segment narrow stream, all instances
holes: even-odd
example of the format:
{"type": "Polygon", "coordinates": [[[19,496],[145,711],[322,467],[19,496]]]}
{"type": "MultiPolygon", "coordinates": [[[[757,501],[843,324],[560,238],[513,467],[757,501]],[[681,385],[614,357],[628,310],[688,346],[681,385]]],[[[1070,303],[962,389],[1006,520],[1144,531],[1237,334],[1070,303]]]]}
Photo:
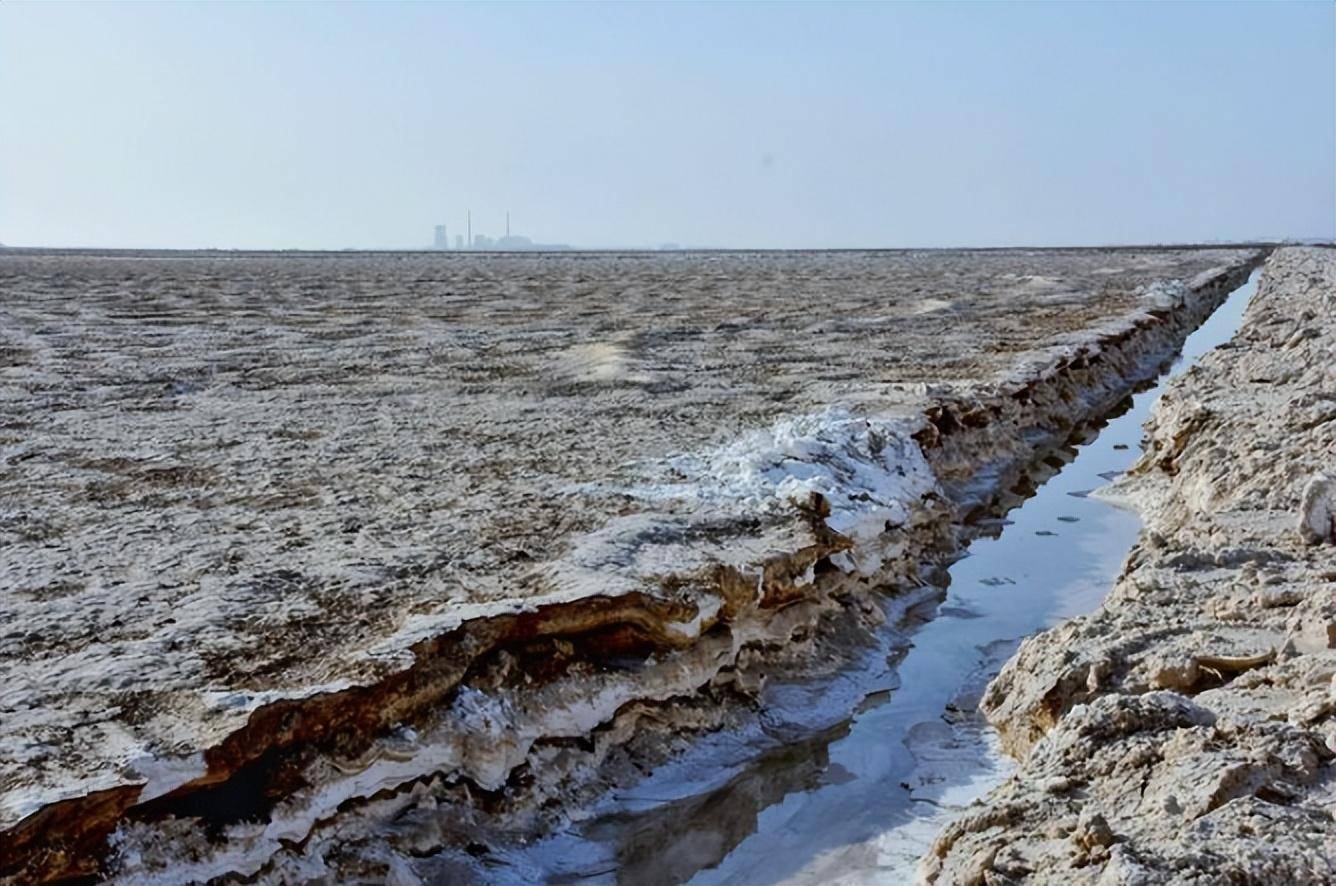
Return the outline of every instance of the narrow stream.
{"type": "Polygon", "coordinates": [[[1180,356],[1154,387],[1133,395],[1131,406],[1071,454],[1075,457],[1008,516],[999,536],[974,540],[966,557],[951,565],[948,595],[911,631],[911,644],[880,691],[869,694],[853,717],[824,732],[764,754],[709,790],[596,817],[549,846],[533,873],[556,881],[690,882],[700,884],[812,883],[910,883],[918,861],[942,827],[1013,768],[975,707],[982,690],[1024,637],[1097,606],[1114,581],[1140,527],[1137,516],[1086,495],[1132,465],[1140,453],[1141,426],[1171,375],[1234,335],[1256,283],[1256,272],[1188,339],[1180,356]]]}

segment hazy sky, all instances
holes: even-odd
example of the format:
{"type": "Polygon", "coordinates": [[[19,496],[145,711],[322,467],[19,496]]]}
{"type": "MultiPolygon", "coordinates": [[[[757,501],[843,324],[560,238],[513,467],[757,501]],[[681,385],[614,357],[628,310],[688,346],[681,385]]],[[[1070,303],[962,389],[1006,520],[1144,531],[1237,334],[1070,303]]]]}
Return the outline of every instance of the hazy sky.
{"type": "Polygon", "coordinates": [[[474,231],[498,235],[509,208],[517,234],[581,245],[687,244],[750,247],[1074,244],[1336,235],[1336,6],[1331,3],[838,5],[31,4],[0,2],[0,241],[12,245],[315,247],[426,245],[438,221],[461,234],[466,206],[473,209],[474,231]]]}

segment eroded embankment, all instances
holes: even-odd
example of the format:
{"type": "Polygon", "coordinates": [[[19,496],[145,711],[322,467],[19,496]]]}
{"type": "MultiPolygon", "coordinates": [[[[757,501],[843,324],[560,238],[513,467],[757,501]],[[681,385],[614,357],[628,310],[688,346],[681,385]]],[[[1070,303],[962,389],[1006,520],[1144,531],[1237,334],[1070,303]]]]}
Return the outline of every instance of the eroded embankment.
{"type": "Polygon", "coordinates": [[[1017,773],[943,832],[921,870],[935,882],[1205,882],[1326,883],[1336,876],[1336,521],[1336,250],[1292,248],[1272,254],[1238,334],[1172,383],[1152,416],[1148,449],[1133,471],[1105,493],[1140,510],[1146,525],[1114,589],[1099,610],[1027,641],[990,686],[981,706],[1021,765],[1017,773]]]}
{"type": "MultiPolygon", "coordinates": [[[[745,700],[759,674],[787,663],[812,669],[818,620],[839,613],[861,630],[874,629],[882,611],[868,601],[890,588],[920,585],[919,570],[955,556],[969,531],[963,527],[1043,448],[1061,440],[1074,425],[1103,413],[1161,365],[1187,334],[1249,271],[1246,265],[1206,276],[1187,289],[1152,292],[1147,310],[969,397],[931,402],[921,414],[874,419],[840,411],[788,422],[729,451],[671,465],[690,479],[691,495],[713,499],[713,523],[693,518],[689,507],[661,520],[631,519],[593,534],[572,558],[572,570],[618,569],[624,584],[645,573],[674,574],[649,591],[600,596],[534,598],[518,610],[423,624],[410,666],[375,684],[258,705],[242,728],[193,759],[161,762],[160,776],[44,807],[5,834],[0,871],[9,876],[121,875],[179,880],[258,871],[278,852],[299,852],[313,830],[368,798],[384,798],[439,772],[487,793],[526,790],[516,777],[540,746],[574,742],[591,760],[568,765],[574,780],[594,769],[608,746],[631,741],[648,706],[690,698],[652,710],[658,723],[717,724],[728,706],[745,700]],[[735,539],[750,527],[752,542],[723,552],[710,548],[720,534],[735,539]],[[743,482],[705,482],[739,461],[748,463],[743,482]],[[109,868],[103,867],[106,839],[118,827],[109,868]]],[[[628,496],[684,496],[671,482],[627,491],[628,496]]]]}

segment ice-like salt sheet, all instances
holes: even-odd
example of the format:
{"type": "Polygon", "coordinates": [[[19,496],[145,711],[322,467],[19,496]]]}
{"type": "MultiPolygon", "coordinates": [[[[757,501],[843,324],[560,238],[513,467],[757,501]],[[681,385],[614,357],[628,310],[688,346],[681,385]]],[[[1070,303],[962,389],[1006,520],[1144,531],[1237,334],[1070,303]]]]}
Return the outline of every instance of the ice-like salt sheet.
{"type": "Polygon", "coordinates": [[[844,406],[834,406],[822,412],[782,420],[767,429],[754,430],[704,455],[682,455],[648,466],[650,474],[675,478],[629,488],[627,493],[649,502],[673,500],[728,512],[773,515],[806,503],[813,492],[822,496],[831,506],[826,525],[854,541],[854,551],[831,559],[847,571],[871,572],[881,563],[871,544],[887,529],[904,524],[919,501],[940,491],[937,481],[912,433],[922,427],[922,418],[860,416],[844,406]]]}

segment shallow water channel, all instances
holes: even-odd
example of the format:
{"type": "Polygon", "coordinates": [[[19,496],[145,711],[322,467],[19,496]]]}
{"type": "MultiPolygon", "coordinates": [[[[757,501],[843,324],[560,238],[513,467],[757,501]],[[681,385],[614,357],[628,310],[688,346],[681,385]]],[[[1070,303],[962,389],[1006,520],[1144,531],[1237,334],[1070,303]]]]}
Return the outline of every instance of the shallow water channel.
{"type": "Polygon", "coordinates": [[[1023,638],[1073,615],[1093,610],[1113,583],[1140,526],[1136,515],[1086,495],[1132,465],[1140,453],[1141,427],[1169,377],[1233,335],[1256,284],[1257,271],[1187,341],[1181,354],[1156,385],[1133,395],[1130,407],[1099,430],[1031,497],[1009,513],[999,535],[975,539],[965,557],[952,565],[946,599],[926,608],[912,628],[908,651],[884,673],[881,691],[869,691],[853,716],[817,734],[770,751],[731,772],[725,783],[630,805],[590,819],[516,867],[556,881],[690,882],[702,884],[803,883],[912,883],[916,864],[944,825],[1012,769],[975,707],[983,688],[1023,638]]]}

